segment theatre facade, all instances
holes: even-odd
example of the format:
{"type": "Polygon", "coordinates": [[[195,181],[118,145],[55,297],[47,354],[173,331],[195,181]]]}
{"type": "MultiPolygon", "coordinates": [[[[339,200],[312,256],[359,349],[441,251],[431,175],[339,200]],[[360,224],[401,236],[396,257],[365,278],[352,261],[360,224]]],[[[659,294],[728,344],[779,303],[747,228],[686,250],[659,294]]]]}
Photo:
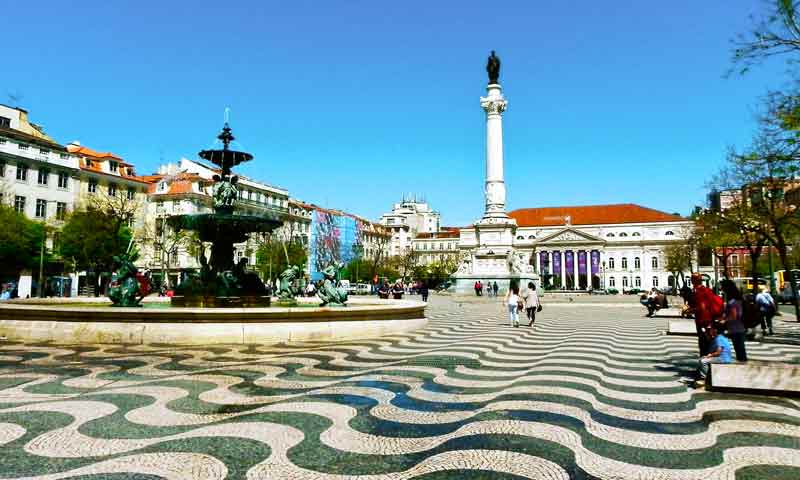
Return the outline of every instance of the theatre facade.
{"type": "Polygon", "coordinates": [[[510,212],[509,216],[517,222],[513,246],[515,252],[524,254],[541,278],[546,287],[568,290],[613,289],[619,290],[661,288],[674,285],[675,280],[666,269],[665,249],[671,244],[686,241],[694,225],[692,221],[679,216],[632,204],[520,209],[510,212]]]}

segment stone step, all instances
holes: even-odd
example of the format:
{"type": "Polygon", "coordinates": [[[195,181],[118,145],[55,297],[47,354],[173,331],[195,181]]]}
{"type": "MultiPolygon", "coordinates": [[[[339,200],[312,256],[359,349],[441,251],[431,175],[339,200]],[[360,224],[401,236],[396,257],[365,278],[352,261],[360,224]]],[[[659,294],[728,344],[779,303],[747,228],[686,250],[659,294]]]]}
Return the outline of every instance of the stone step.
{"type": "Polygon", "coordinates": [[[713,390],[734,391],[767,394],[776,394],[784,396],[793,396],[800,395],[800,364],[794,364],[778,362],[760,361],[749,361],[741,363],[719,364],[712,364],[708,387],[713,390]]]}

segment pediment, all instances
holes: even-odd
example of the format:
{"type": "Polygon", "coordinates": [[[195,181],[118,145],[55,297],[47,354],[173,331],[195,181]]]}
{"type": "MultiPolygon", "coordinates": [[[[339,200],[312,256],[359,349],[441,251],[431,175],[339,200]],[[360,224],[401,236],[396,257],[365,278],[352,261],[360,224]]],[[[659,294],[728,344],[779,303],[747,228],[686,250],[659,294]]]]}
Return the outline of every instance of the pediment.
{"type": "Polygon", "coordinates": [[[601,238],[594,236],[573,228],[566,228],[539,240],[537,244],[541,245],[544,244],[604,244],[606,241],[601,238]]]}

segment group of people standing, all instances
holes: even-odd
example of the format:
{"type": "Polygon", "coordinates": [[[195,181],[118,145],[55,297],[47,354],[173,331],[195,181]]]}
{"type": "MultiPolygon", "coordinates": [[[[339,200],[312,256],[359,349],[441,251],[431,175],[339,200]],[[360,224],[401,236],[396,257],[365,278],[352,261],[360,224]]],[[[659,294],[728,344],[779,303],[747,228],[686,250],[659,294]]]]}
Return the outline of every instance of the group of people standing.
{"type": "Polygon", "coordinates": [[[724,296],[724,300],[703,284],[701,274],[695,273],[691,276],[692,291],[687,300],[695,319],[700,357],[699,361],[697,386],[703,385],[710,370],[710,363],[732,363],[734,352],[737,361],[743,362],[747,361],[745,338],[748,326],[760,325],[764,334],[773,334],[772,320],[777,310],[775,302],[768,291],[761,291],[752,301],[746,300],[734,282],[726,279],[721,282],[720,286],[724,296]]]}
{"type": "Polygon", "coordinates": [[[474,289],[477,296],[483,296],[484,289],[489,297],[498,295],[499,287],[496,281],[492,282],[488,281],[485,285],[479,280],[474,283],[474,289]]]}

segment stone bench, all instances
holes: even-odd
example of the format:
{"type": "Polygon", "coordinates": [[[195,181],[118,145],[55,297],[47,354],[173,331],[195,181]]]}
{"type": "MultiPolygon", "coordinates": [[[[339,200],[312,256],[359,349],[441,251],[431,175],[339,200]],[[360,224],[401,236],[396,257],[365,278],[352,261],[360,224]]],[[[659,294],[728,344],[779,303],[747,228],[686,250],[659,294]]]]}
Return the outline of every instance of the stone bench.
{"type": "Polygon", "coordinates": [[[674,320],[669,320],[668,325],[667,334],[670,335],[697,336],[697,333],[694,320],[680,319],[676,319],[674,320]]]}
{"type": "Polygon", "coordinates": [[[793,364],[777,362],[757,361],[750,361],[741,363],[721,364],[711,364],[711,371],[707,385],[710,390],[747,392],[751,393],[774,394],[784,396],[795,396],[800,395],[800,364],[793,364]]]}

